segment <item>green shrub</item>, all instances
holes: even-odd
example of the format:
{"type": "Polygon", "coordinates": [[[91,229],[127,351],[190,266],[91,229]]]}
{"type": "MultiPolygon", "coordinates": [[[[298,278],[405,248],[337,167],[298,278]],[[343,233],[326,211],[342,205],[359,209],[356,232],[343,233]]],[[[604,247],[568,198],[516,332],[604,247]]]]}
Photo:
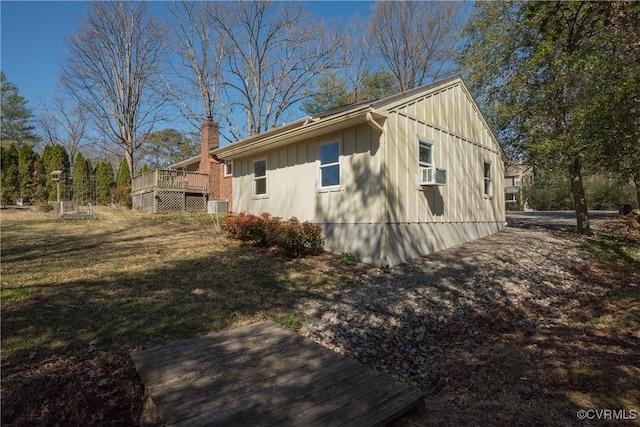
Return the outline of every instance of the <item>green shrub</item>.
{"type": "Polygon", "coordinates": [[[242,212],[238,214],[229,214],[222,221],[220,225],[222,230],[231,238],[252,243],[257,246],[269,247],[274,246],[282,250],[287,256],[296,257],[321,253],[324,242],[322,235],[322,229],[319,225],[308,222],[301,223],[295,217],[283,222],[280,217],[274,217],[265,213],[259,216],[242,212]]]}

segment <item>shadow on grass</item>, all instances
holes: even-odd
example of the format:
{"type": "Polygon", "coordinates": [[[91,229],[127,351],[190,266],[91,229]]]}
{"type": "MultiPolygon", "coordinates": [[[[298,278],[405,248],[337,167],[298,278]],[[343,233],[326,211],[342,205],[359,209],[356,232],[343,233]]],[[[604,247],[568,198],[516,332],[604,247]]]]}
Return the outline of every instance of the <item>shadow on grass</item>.
{"type": "Polygon", "coordinates": [[[37,285],[38,290],[28,298],[18,299],[3,308],[3,345],[9,350],[8,359],[12,366],[21,361],[34,359],[34,352],[38,359],[95,348],[107,350],[124,347],[133,348],[147,347],[224,329],[251,319],[273,318],[274,314],[289,312],[293,301],[303,296],[322,297],[306,282],[312,278],[305,277],[301,284],[289,281],[283,272],[289,260],[273,258],[260,250],[236,248],[225,252],[218,258],[204,257],[169,262],[150,271],[123,273],[111,279],[71,281],[63,284],[37,285]]]}
{"type": "MultiPolygon", "coordinates": [[[[317,300],[326,311],[337,310],[341,315],[323,328],[349,357],[415,383],[428,394],[426,413],[417,415],[409,425],[577,425],[576,410],[593,408],[634,409],[640,405],[640,371],[635,361],[640,353],[637,323],[599,324],[594,319],[615,318],[620,311],[636,317],[640,276],[612,264],[586,268],[565,255],[576,248],[541,232],[523,241],[520,232],[512,230],[402,265],[358,285],[343,286],[340,273],[333,267],[318,271],[318,264],[282,258],[272,252],[219,239],[203,239],[202,231],[186,229],[182,238],[198,240],[184,254],[176,232],[155,225],[132,236],[121,230],[101,230],[76,236],[63,235],[49,257],[46,246],[56,243],[57,236],[32,236],[15,245],[4,240],[14,232],[3,233],[3,268],[37,269],[38,264],[47,263],[57,272],[79,266],[87,272],[63,283],[51,281],[46,273],[18,275],[24,282],[12,285],[15,291],[32,285],[34,293],[2,302],[2,324],[3,376],[24,372],[56,356],[65,355],[88,367],[80,371],[62,363],[55,376],[68,378],[71,400],[74,395],[73,380],[88,381],[91,390],[100,390],[101,377],[89,378],[97,354],[120,355],[123,365],[129,352],[265,319],[278,319],[298,326],[299,304],[317,300]],[[524,246],[537,248],[533,258],[514,261],[513,252],[524,246]],[[106,260],[123,267],[100,274],[90,267],[106,260]],[[139,268],[131,271],[125,260],[134,259],[139,268]],[[569,320],[555,321],[557,314],[566,314],[569,320]],[[167,237],[162,245],[154,241],[164,233],[167,237]],[[545,265],[541,273],[534,266],[545,265]],[[525,297],[513,298],[520,291],[525,297]]],[[[35,411],[42,402],[37,385],[47,383],[36,374],[18,395],[18,401],[35,411]]],[[[97,397],[86,405],[101,405],[103,418],[93,421],[106,423],[115,411],[97,397]]],[[[141,398],[142,387],[129,366],[129,389],[133,387],[141,398]]],[[[140,408],[132,404],[130,420],[119,424],[135,425],[140,408]]],[[[325,312],[308,314],[319,319],[325,312]]],[[[66,425],[82,425],[86,419],[66,425]]]]}

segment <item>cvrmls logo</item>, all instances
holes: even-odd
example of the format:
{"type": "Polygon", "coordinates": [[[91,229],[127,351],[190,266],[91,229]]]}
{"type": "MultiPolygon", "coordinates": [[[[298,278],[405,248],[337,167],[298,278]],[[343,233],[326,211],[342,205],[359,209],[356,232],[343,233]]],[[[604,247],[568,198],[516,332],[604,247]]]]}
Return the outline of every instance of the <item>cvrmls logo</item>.
{"type": "Polygon", "coordinates": [[[576,414],[578,419],[599,420],[636,420],[638,417],[638,411],[634,409],[630,410],[622,409],[617,410],[607,409],[591,409],[587,410],[581,409],[576,414]]]}

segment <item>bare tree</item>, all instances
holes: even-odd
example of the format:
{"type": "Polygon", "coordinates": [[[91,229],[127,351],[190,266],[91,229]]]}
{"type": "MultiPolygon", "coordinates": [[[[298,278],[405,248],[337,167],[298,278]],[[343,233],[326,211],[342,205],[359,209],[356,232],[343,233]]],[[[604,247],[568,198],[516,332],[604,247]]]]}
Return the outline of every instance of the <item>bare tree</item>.
{"type": "Polygon", "coordinates": [[[305,89],[312,80],[323,72],[337,66],[337,54],[342,40],[320,24],[315,24],[305,13],[301,4],[285,2],[279,3],[257,1],[253,2],[233,2],[217,5],[216,12],[213,16],[217,31],[225,38],[228,55],[223,64],[226,79],[220,105],[231,134],[231,140],[265,131],[281,122],[289,108],[306,97],[305,89]],[[246,125],[237,118],[246,117],[246,125]]]}
{"type": "Polygon", "coordinates": [[[90,10],[77,32],[68,39],[67,44],[70,54],[62,68],[61,83],[94,120],[96,126],[104,135],[123,150],[132,176],[134,169],[134,154],[145,140],[139,136],[149,133],[166,100],[158,94],[162,63],[165,52],[160,27],[156,21],[147,14],[146,2],[95,2],[90,4],[90,10]]]}
{"type": "Polygon", "coordinates": [[[72,99],[66,99],[60,96],[56,96],[50,105],[43,101],[42,106],[45,112],[37,116],[37,122],[45,143],[53,145],[59,144],[65,148],[69,154],[71,163],[75,161],[76,154],[79,152],[83,145],[87,144],[87,135],[89,120],[88,112],[72,99]]]}
{"type": "Polygon", "coordinates": [[[223,7],[222,3],[193,2],[183,1],[169,7],[172,20],[169,30],[168,47],[183,59],[173,67],[176,78],[170,85],[170,94],[184,117],[198,129],[206,117],[217,118],[217,99],[222,82],[221,64],[225,56],[225,39],[224,34],[216,31],[213,18],[218,7],[223,7]],[[198,99],[194,101],[194,93],[198,94],[198,99]]]}
{"type": "Polygon", "coordinates": [[[364,26],[357,15],[349,24],[345,26],[347,30],[344,35],[344,43],[341,50],[342,60],[347,87],[351,89],[350,96],[350,101],[353,103],[363,101],[362,96],[365,79],[372,73],[373,66],[371,53],[369,44],[366,41],[366,31],[364,26]]]}
{"type": "Polygon", "coordinates": [[[369,25],[369,33],[372,49],[383,69],[388,69],[397,81],[400,91],[405,91],[425,83],[429,79],[434,80],[449,70],[451,53],[455,45],[455,20],[462,3],[458,2],[383,1],[379,1],[372,8],[369,25]]]}

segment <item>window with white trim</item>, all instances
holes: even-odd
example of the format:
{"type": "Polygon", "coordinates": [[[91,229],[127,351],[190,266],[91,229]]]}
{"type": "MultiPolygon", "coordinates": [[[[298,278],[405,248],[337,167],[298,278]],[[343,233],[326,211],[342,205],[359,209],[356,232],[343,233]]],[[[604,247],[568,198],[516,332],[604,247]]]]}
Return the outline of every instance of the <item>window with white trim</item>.
{"type": "Polygon", "coordinates": [[[225,177],[232,176],[233,174],[233,162],[230,160],[225,160],[224,163],[224,175],[225,177]]]}
{"type": "Polygon", "coordinates": [[[515,175],[514,177],[513,175],[513,186],[520,186],[521,184],[520,176],[519,175],[515,175]]]}
{"type": "Polygon", "coordinates": [[[433,144],[425,141],[419,140],[419,166],[424,167],[433,167],[433,144]]]}
{"type": "Polygon", "coordinates": [[[483,165],[484,175],[484,197],[493,197],[492,171],[492,165],[490,161],[485,161],[483,165]]]}
{"type": "Polygon", "coordinates": [[[254,196],[263,196],[267,194],[267,179],[266,175],[267,167],[267,163],[266,159],[262,159],[254,162],[253,165],[254,176],[253,181],[253,192],[254,196]]]}
{"type": "Polygon", "coordinates": [[[319,178],[320,188],[340,187],[340,142],[332,142],[319,145],[319,158],[320,162],[319,169],[319,178]]]}

